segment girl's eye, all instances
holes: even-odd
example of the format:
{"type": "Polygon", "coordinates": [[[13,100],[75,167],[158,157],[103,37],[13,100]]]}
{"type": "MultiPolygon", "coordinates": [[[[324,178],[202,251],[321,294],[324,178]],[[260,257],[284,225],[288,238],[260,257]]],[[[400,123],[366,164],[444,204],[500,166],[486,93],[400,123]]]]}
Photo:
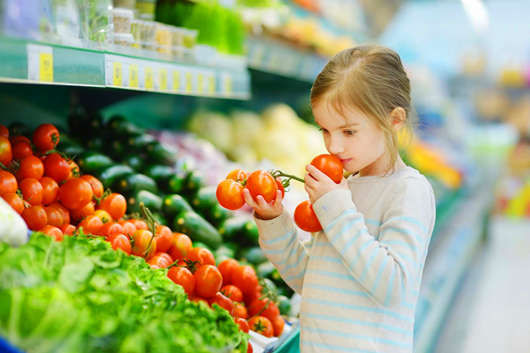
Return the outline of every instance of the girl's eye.
{"type": "Polygon", "coordinates": [[[328,131],[327,130],[323,128],[319,128],[319,131],[323,133],[327,133],[328,131]]]}
{"type": "Polygon", "coordinates": [[[355,133],[355,131],[351,130],[344,130],[344,134],[350,136],[354,135],[355,133]]]}

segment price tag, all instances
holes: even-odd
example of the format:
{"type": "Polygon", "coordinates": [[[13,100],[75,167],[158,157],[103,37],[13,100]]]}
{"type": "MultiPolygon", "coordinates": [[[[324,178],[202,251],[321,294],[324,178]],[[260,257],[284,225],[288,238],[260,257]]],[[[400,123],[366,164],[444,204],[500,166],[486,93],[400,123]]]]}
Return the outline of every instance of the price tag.
{"type": "Polygon", "coordinates": [[[40,53],[39,56],[39,80],[45,82],[53,82],[53,55],[50,53],[40,53]]]}
{"type": "Polygon", "coordinates": [[[39,45],[33,44],[27,44],[26,48],[27,56],[27,65],[28,79],[32,81],[49,82],[54,82],[53,57],[53,51],[52,47],[48,46],[39,45]]]}
{"type": "Polygon", "coordinates": [[[167,80],[168,82],[167,73],[167,69],[163,68],[162,67],[159,71],[159,89],[163,91],[166,91],[167,89],[167,80]]]}
{"type": "Polygon", "coordinates": [[[204,93],[204,74],[201,72],[199,72],[197,76],[197,85],[198,93],[200,94],[204,93]]]}
{"type": "Polygon", "coordinates": [[[123,78],[122,68],[122,64],[118,62],[115,62],[114,61],[112,70],[113,74],[113,85],[116,86],[122,86],[123,78]]]}
{"type": "Polygon", "coordinates": [[[173,90],[176,91],[180,90],[180,71],[178,70],[173,70],[173,90]]]}
{"type": "Polygon", "coordinates": [[[145,70],[145,89],[149,90],[153,90],[154,86],[154,78],[153,69],[149,67],[146,67],[145,70]]]}
{"type": "Polygon", "coordinates": [[[185,89],[186,93],[191,93],[192,91],[193,84],[192,81],[192,73],[189,71],[188,70],[185,74],[185,89]]]}
{"type": "Polygon", "coordinates": [[[139,87],[138,70],[138,65],[136,64],[131,64],[129,67],[129,86],[132,88],[137,88],[139,87]]]}
{"type": "Polygon", "coordinates": [[[215,77],[214,75],[210,75],[208,78],[208,93],[212,95],[215,94],[215,77]]]}
{"type": "Polygon", "coordinates": [[[224,82],[223,89],[224,93],[228,96],[232,95],[233,90],[232,83],[232,79],[231,75],[227,74],[226,74],[224,78],[224,82]]]}

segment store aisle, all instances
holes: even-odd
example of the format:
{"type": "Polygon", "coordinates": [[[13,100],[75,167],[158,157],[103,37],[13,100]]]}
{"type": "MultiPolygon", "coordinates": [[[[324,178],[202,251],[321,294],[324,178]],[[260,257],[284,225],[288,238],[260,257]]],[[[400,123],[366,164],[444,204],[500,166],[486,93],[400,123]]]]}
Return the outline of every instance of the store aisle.
{"type": "Polygon", "coordinates": [[[455,299],[452,311],[449,313],[434,353],[528,353],[530,349],[530,221],[517,221],[497,218],[492,220],[490,227],[490,237],[472,264],[459,293],[455,299]]]}

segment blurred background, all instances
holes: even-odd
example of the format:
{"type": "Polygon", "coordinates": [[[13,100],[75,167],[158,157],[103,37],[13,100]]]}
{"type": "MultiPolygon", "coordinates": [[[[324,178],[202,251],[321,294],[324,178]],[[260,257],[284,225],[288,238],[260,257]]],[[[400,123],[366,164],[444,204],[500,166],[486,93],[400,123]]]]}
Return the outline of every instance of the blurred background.
{"type": "MultiPolygon", "coordinates": [[[[435,191],[437,202],[437,220],[424,273],[415,326],[415,353],[529,352],[530,325],[530,113],[530,0],[89,0],[1,0],[0,10],[0,104],[2,108],[0,123],[16,131],[28,131],[43,123],[53,123],[72,137],[74,147],[107,154],[117,163],[133,165],[126,155],[128,146],[108,138],[106,123],[118,114],[177,154],[178,162],[200,176],[201,186],[214,186],[232,169],[278,168],[300,176],[313,156],[326,151],[308,105],[311,83],[330,57],[344,48],[375,42],[399,52],[411,80],[414,114],[418,120],[413,139],[400,147],[405,161],[428,177],[435,191]],[[72,130],[80,116],[91,116],[101,127],[77,135],[72,130]]],[[[296,329],[293,325],[292,333],[267,351],[296,352],[296,329]]],[[[291,212],[306,195],[296,184],[287,194],[286,205],[291,212]]],[[[227,241],[222,251],[243,259],[256,242],[241,250],[235,240],[227,241]]],[[[281,288],[282,280],[274,276],[266,258],[252,261],[281,288]]],[[[287,289],[282,290],[293,306],[288,315],[296,319],[297,298],[287,289]]],[[[268,345],[255,343],[255,351],[266,351],[268,345]]]]}

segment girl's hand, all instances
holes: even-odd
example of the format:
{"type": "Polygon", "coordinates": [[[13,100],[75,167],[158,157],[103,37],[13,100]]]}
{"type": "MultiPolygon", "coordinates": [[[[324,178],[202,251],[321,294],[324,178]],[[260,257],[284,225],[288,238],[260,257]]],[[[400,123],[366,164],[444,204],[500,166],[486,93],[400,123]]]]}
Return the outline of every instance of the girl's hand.
{"type": "Polygon", "coordinates": [[[243,192],[244,199],[249,206],[253,208],[256,216],[261,219],[268,220],[275,218],[281,215],[283,211],[282,198],[281,190],[277,190],[276,199],[268,203],[265,200],[261,195],[257,195],[257,201],[253,199],[248,189],[246,187],[243,192]]]}
{"type": "Polygon", "coordinates": [[[311,204],[315,202],[322,196],[328,192],[337,189],[343,188],[344,189],[348,189],[348,186],[344,177],[338,185],[329,177],[324,173],[314,166],[310,164],[306,166],[307,173],[304,178],[305,182],[304,188],[308,194],[311,204]]]}

